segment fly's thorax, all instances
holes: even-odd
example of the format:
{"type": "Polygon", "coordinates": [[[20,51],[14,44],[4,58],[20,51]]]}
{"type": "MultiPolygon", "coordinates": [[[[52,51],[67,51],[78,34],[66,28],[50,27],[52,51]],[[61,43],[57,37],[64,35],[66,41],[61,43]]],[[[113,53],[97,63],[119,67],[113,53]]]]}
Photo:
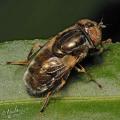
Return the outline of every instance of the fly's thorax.
{"type": "Polygon", "coordinates": [[[85,45],[86,46],[89,48],[93,48],[94,47],[91,41],[88,40],[88,39],[84,33],[80,28],[79,30],[79,27],[75,25],[75,26],[65,31],[61,32],[61,33],[57,38],[56,36],[56,41],[54,43],[52,47],[52,51],[54,55],[61,58],[65,56],[66,55],[74,55],[72,54],[77,53],[81,52],[82,48],[83,50],[85,45]]]}

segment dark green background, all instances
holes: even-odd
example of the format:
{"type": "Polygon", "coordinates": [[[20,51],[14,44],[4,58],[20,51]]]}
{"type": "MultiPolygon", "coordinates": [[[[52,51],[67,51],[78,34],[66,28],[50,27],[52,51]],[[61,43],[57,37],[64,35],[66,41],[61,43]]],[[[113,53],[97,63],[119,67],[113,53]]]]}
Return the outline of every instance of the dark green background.
{"type": "MultiPolygon", "coordinates": [[[[79,19],[84,18],[96,19],[96,15],[101,11],[108,2],[107,0],[58,0],[1,0],[0,3],[0,41],[10,40],[19,39],[26,39],[43,38],[47,38],[55,34],[60,31],[69,26],[79,19]]],[[[102,15],[99,16],[102,17],[102,15]]]]}

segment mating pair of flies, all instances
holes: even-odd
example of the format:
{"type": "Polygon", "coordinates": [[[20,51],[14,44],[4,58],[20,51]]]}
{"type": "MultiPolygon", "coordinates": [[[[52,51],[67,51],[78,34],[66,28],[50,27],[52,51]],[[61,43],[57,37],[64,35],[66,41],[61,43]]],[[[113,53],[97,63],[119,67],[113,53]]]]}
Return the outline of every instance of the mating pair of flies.
{"type": "Polygon", "coordinates": [[[106,43],[110,42],[110,39],[106,41],[102,42],[102,30],[105,26],[102,21],[99,23],[92,21],[88,19],[81,19],[72,26],[59,33],[50,39],[43,45],[41,47],[40,43],[35,43],[31,49],[28,55],[26,60],[22,61],[7,62],[7,64],[22,65],[28,66],[27,67],[27,69],[24,75],[23,79],[25,83],[25,85],[29,94],[33,96],[45,96],[45,99],[42,107],[40,111],[43,112],[47,105],[49,101],[50,96],[61,89],[66,83],[69,75],[72,69],[74,69],[80,72],[86,73],[90,78],[90,81],[92,81],[96,83],[100,88],[102,87],[98,82],[92,79],[91,75],[87,72],[86,72],[85,68],[80,65],[80,61],[81,62],[88,56],[92,56],[98,54],[98,55],[102,53],[104,49],[103,48],[103,44],[106,43]]]}

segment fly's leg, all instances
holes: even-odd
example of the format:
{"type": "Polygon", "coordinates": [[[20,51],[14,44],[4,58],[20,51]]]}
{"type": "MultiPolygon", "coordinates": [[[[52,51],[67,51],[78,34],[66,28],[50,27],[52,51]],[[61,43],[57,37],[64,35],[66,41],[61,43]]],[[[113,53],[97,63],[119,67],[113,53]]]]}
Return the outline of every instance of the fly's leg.
{"type": "Polygon", "coordinates": [[[66,82],[64,79],[62,79],[60,85],[58,85],[54,91],[53,92],[53,93],[61,91],[59,90],[62,89],[66,82]]]}
{"type": "Polygon", "coordinates": [[[95,51],[91,52],[90,55],[91,56],[99,55],[103,53],[104,51],[103,45],[101,43],[100,48],[96,48],[95,51]]]}
{"type": "Polygon", "coordinates": [[[102,88],[102,85],[97,82],[97,81],[93,79],[92,75],[85,70],[85,68],[80,65],[79,64],[80,68],[75,66],[75,70],[78,70],[76,71],[80,73],[84,73],[89,77],[89,81],[87,82],[93,82],[100,88],[102,88]]]}
{"type": "Polygon", "coordinates": [[[22,61],[12,61],[6,62],[6,64],[17,65],[21,65],[26,66],[24,65],[29,65],[29,61],[28,60],[24,60],[22,61]]]}
{"type": "Polygon", "coordinates": [[[44,111],[48,104],[50,97],[51,94],[55,93],[55,92],[60,90],[64,85],[66,82],[63,78],[61,81],[61,83],[55,90],[48,92],[47,96],[46,97],[42,107],[40,111],[40,112],[44,112],[44,111]]]}
{"type": "Polygon", "coordinates": [[[112,38],[111,40],[110,38],[106,40],[101,42],[98,49],[97,47],[95,50],[95,51],[90,53],[90,56],[99,55],[108,50],[109,49],[104,49],[104,45],[107,44],[111,44],[112,42],[112,38]]]}
{"type": "Polygon", "coordinates": [[[110,38],[104,41],[102,41],[101,45],[102,43],[102,45],[107,44],[111,44],[112,43],[112,39],[110,38]]]}
{"type": "Polygon", "coordinates": [[[40,112],[44,112],[44,111],[48,104],[50,97],[51,93],[52,94],[51,90],[50,93],[49,91],[46,97],[42,107],[40,111],[40,112]]]}
{"type": "Polygon", "coordinates": [[[37,42],[35,43],[34,44],[29,53],[26,60],[16,61],[10,61],[6,62],[6,64],[17,65],[23,65],[24,66],[29,65],[29,64],[32,59],[37,53],[41,48],[43,46],[39,45],[41,44],[37,42]]]}
{"type": "Polygon", "coordinates": [[[27,57],[27,60],[31,60],[37,53],[42,47],[42,46],[39,42],[35,42],[37,43],[34,43],[32,48],[31,48],[29,53],[27,57]]]}
{"type": "Polygon", "coordinates": [[[63,79],[62,78],[61,83],[55,90],[55,91],[59,91],[65,84],[67,82],[63,79]]]}

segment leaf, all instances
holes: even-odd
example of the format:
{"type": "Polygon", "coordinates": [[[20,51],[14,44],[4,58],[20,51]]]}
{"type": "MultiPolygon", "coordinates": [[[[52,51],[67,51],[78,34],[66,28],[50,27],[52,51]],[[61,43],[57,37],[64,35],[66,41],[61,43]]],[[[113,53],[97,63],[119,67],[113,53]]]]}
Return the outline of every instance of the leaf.
{"type": "MultiPolygon", "coordinates": [[[[110,44],[104,47],[109,50],[105,52],[101,56],[97,56],[88,59],[83,63],[88,72],[92,75],[95,80],[101,84],[102,84],[103,88],[101,90],[95,83],[87,82],[88,79],[86,75],[72,72],[66,85],[62,90],[54,95],[53,96],[45,112],[41,114],[39,111],[42,104],[43,98],[34,98],[28,95],[25,89],[24,83],[22,80],[23,75],[27,67],[20,66],[8,65],[4,64],[8,61],[24,60],[26,57],[34,41],[26,40],[22,40],[20,41],[15,41],[0,43],[0,61],[1,65],[0,66],[0,120],[57,120],[95,120],[108,120],[106,119],[113,120],[119,120],[120,116],[120,79],[119,81],[120,75],[120,47],[120,43],[110,44]]],[[[44,43],[44,40],[40,40],[41,43],[44,43]]]]}

